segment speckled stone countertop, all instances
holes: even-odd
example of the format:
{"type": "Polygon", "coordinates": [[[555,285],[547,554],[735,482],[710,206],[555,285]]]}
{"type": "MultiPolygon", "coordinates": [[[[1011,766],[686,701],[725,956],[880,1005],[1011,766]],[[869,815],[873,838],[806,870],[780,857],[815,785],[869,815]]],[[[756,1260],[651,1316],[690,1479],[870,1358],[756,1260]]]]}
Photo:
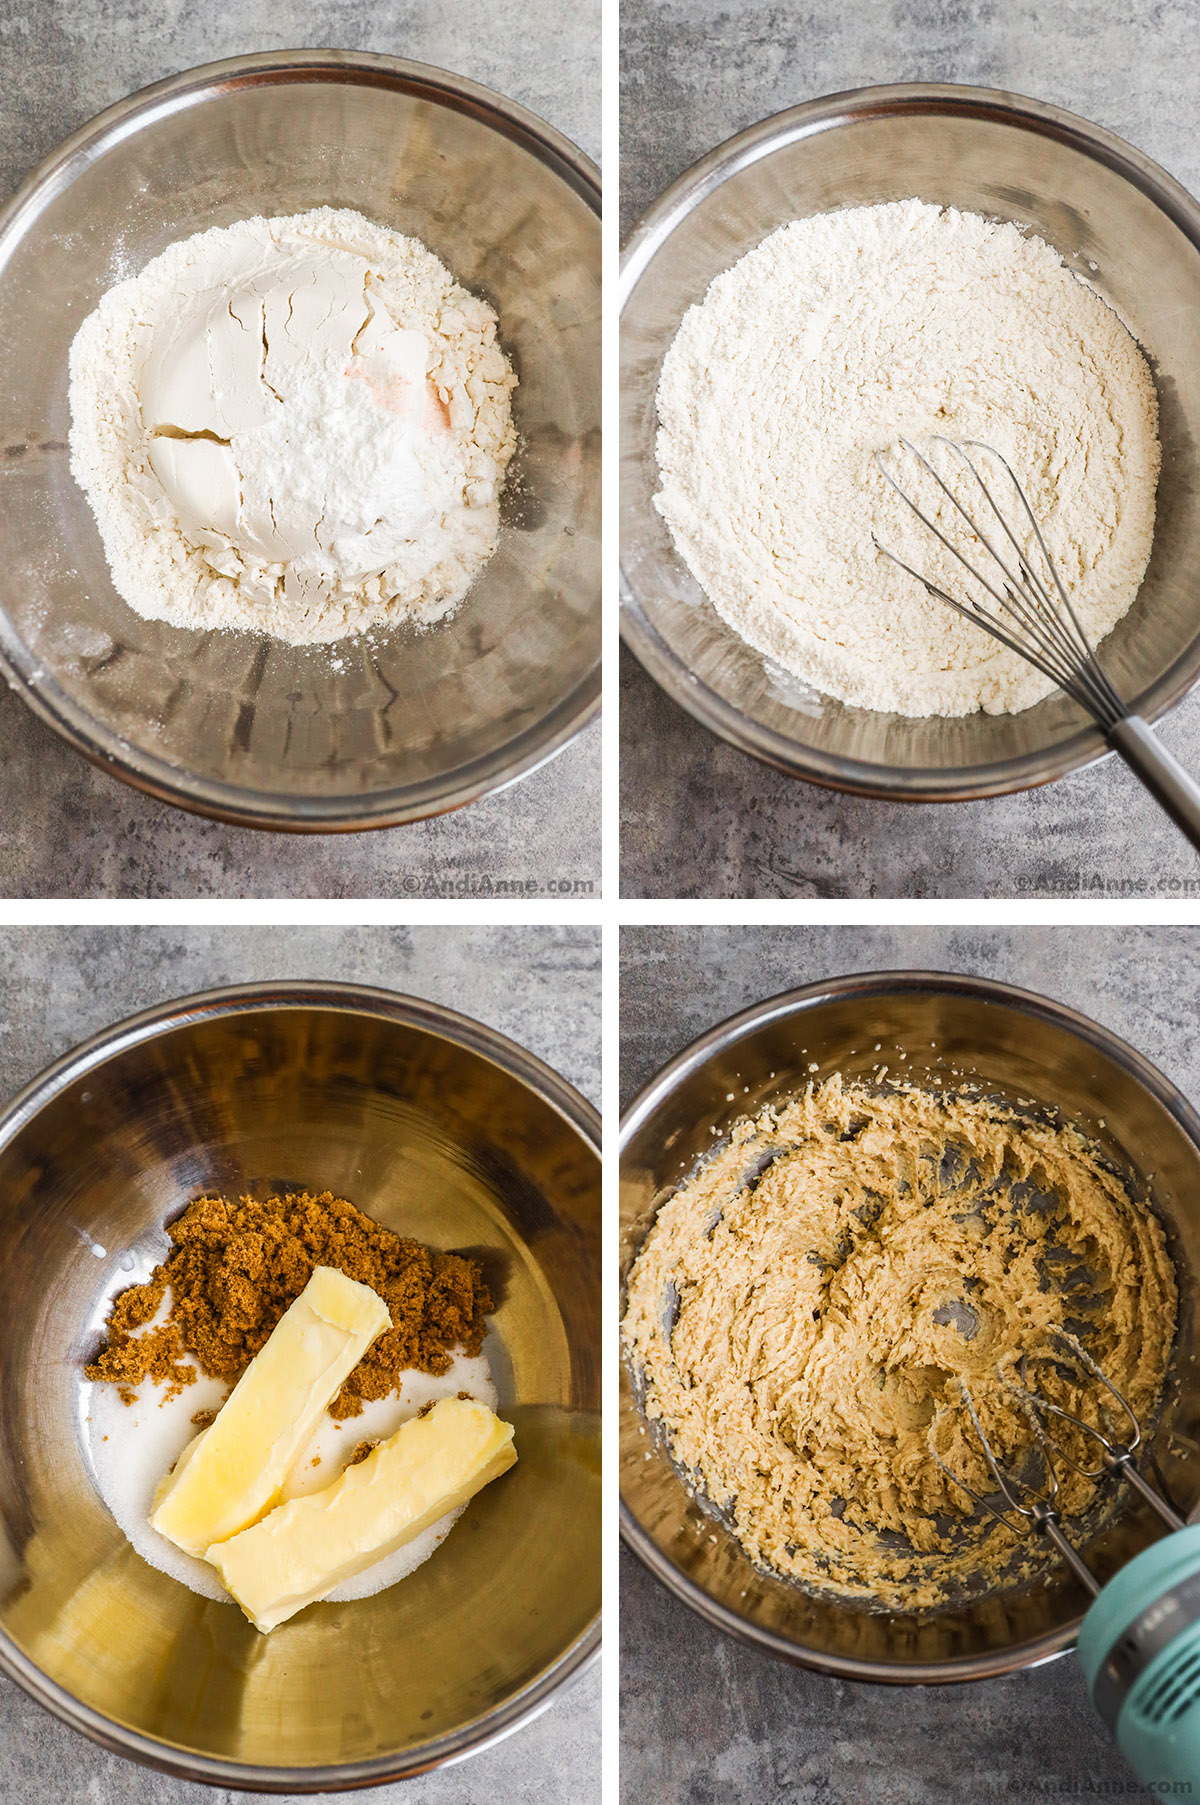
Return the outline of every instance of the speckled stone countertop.
{"type": "MultiPolygon", "coordinates": [[[[204,820],[142,795],[92,767],[31,714],[19,697],[0,684],[0,757],[6,801],[0,826],[0,896],[281,897],[437,896],[487,893],[487,885],[529,883],[542,896],[568,880],[600,889],[600,726],[595,722],[553,761],[510,788],[442,818],[382,832],[308,837],[266,834],[204,820]]],[[[251,0],[247,5],[183,7],[169,0],[0,0],[0,57],[5,100],[0,112],[0,197],[5,197],[60,140],[119,97],[189,66],[254,50],[313,47],[389,52],[451,69],[512,97],[548,120],[597,159],[600,139],[599,0],[562,7],[554,0],[460,0],[450,7],[419,0],[251,0]]]]}
{"type": "MultiPolygon", "coordinates": [[[[1194,854],[1132,776],[1113,759],[1044,789],[979,803],[913,806],[849,797],[777,774],[714,737],[670,701],[623,649],[620,676],[622,894],[632,897],[1039,896],[1200,896],[1200,868],[1194,854]]],[[[865,0],[781,5],[778,0],[621,0],[621,207],[623,232],[688,165],[728,136],[787,105],[860,85],[905,81],[948,81],[1010,89],[1067,107],[1116,131],[1200,194],[1200,64],[1193,54],[1197,17],[1191,0],[1132,7],[1117,0],[865,0]]],[[[1200,769],[1200,695],[1173,711],[1161,738],[1191,770],[1200,769]]]]}
{"type": "MultiPolygon", "coordinates": [[[[621,1551],[621,1792],[628,1805],[723,1805],[731,1799],[771,1805],[942,1805],[962,1801],[1086,1797],[1136,1785],[1093,1710],[1073,1655],[1005,1678],[959,1686],[887,1688],[842,1681],[773,1661],[712,1629],[652,1578],[635,1555],[621,1551]]],[[[730,1014],[785,989],[859,970],[926,968],[994,977],[1050,996],[1088,1014],[1140,1050],[1193,1100],[1200,1100],[1200,1051],[1194,1030],[1200,987],[1194,976],[1200,941],[1198,928],[804,928],[625,928],[621,935],[621,1091],[622,1107],[670,1056],[730,1014]]]]}
{"type": "MultiPolygon", "coordinates": [[[[429,998],[479,1019],[536,1053],[598,1105],[600,1092],[600,936],[594,928],[39,928],[0,929],[0,1098],[7,1098],[48,1063],[89,1035],[144,1007],[206,987],[271,979],[334,979],[368,984],[429,998]]],[[[535,1805],[598,1805],[600,1794],[600,1670],[595,1663],[535,1722],[467,1762],[355,1796],[383,1805],[476,1805],[499,1798],[535,1805]]],[[[0,1679],[0,1805],[230,1805],[262,1796],[184,1783],[111,1755],[59,1722],[9,1680],[0,1679]]]]}

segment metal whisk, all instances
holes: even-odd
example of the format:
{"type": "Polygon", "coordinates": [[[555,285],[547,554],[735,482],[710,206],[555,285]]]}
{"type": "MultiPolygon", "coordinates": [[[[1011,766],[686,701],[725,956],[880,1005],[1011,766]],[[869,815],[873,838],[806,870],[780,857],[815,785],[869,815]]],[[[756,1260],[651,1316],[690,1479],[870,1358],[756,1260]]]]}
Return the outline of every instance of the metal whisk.
{"type": "Polygon", "coordinates": [[[881,454],[876,455],[877,466],[892,488],[990,598],[960,600],[948,593],[875,538],[876,547],[935,596],[1045,674],[1090,715],[1119,754],[1194,845],[1200,850],[1200,788],[1158,741],[1144,718],[1132,712],[1116,691],[1097,658],[1064,587],[1026,495],[1007,460],[995,448],[977,441],[957,441],[933,435],[926,443],[945,447],[968,473],[980,504],[974,513],[960,501],[926,454],[909,440],[900,440],[952,505],[971,536],[969,553],[951,540],[901,485],[881,454]],[[1014,498],[1007,514],[978,467],[981,453],[996,461],[1011,483],[1014,498]],[[1030,532],[1046,568],[1040,572],[1026,552],[1030,532]]]}
{"type": "Polygon", "coordinates": [[[1059,1507],[1060,1487],[1058,1464],[1095,1481],[1107,1474],[1128,1481],[1170,1529],[1181,1529],[1186,1521],[1139,1472],[1134,1459],[1142,1440],[1139,1420],[1125,1397],[1077,1340],[1064,1330],[1055,1337],[1057,1353],[1046,1352],[1047,1361],[1066,1355],[1105,1388],[1128,1428],[1125,1436],[1100,1428],[1038,1393],[1030,1383],[1030,1363],[1027,1355],[1018,1366],[1019,1382],[999,1372],[996,1379],[1021,1410],[1030,1428],[1041,1471],[1038,1479],[1020,1477],[997,1459],[968,1386],[960,1380],[960,1392],[1001,1503],[975,1489],[948,1466],[933,1446],[931,1425],[929,1448],[932,1458],[954,1484],[1017,1535],[1029,1528],[1045,1535],[1084,1586],[1095,1596],[1102,1588],[1064,1532],[1059,1507]],[[1099,1449],[1096,1465],[1086,1466],[1049,1432],[1047,1417],[1072,1426],[1099,1449]]]}

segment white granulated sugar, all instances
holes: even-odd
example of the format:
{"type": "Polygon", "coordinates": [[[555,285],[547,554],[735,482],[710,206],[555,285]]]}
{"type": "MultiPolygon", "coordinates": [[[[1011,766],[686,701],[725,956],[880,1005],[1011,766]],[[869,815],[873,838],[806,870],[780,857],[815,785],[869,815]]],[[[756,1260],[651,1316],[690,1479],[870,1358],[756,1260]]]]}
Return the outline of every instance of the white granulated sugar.
{"type": "Polygon", "coordinates": [[[766,657],[829,695],[860,706],[914,716],[1019,712],[1052,691],[1051,683],[892,565],[873,544],[873,535],[954,595],[963,589],[962,572],[887,486],[874,455],[935,434],[988,442],[1009,460],[1027,495],[1081,619],[1095,644],[1128,612],[1152,549],[1159,456],[1156,394],[1147,361],[1123,322],[1044,242],[1007,225],[912,200],[815,216],[777,230],[711,285],[702,303],[689,309],[664,361],[658,392],[660,492],[655,500],[685,561],[724,620],[766,657]]]}
{"type": "MultiPolygon", "coordinates": [[[[147,1562],[204,1597],[225,1601],[229,1596],[211,1565],[182,1551],[152,1528],[149,1519],[157,1486],[198,1431],[192,1419],[197,1410],[218,1410],[226,1399],[227,1386],[196,1371],[198,1377],[178,1395],[164,1402],[164,1389],[147,1379],[134,1389],[134,1402],[126,1405],[116,1384],[83,1380],[80,1384],[80,1420],[97,1490],[128,1541],[147,1562]]],[[[437,1376],[410,1370],[403,1372],[392,1395],[365,1403],[362,1414],[338,1424],[326,1412],[282,1489],[284,1500],[332,1485],[363,1440],[385,1440],[429,1403],[466,1391],[490,1408],[499,1408],[487,1357],[456,1353],[447,1372],[437,1376]]],[[[408,1543],[334,1589],[327,1602],[343,1602],[372,1595],[408,1576],[436,1551],[466,1506],[450,1512],[408,1543]]],[[[170,1306],[169,1292],[150,1326],[165,1322],[170,1306]]]]}
{"type": "Polygon", "coordinates": [[[453,610],[496,547],[502,482],[516,443],[509,400],[516,380],[497,340],[497,317],[486,303],[465,291],[426,247],[351,211],[325,208],[291,217],[249,219],[179,241],[108,293],[78,331],[70,354],[71,468],[94,509],[116,588],[139,614],[187,627],[259,630],[296,644],[334,641],[382,622],[429,624],[453,610]]]}

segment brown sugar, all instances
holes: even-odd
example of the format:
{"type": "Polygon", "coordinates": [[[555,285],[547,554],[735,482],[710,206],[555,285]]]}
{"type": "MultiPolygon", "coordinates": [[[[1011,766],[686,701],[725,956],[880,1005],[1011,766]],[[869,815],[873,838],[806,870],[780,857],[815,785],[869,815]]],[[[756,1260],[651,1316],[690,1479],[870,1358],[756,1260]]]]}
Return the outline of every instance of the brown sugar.
{"type": "Polygon", "coordinates": [[[174,1397],[196,1377],[190,1354],[204,1374],[234,1383],[264,1344],[282,1315],[304,1288],[316,1265],[328,1265],[373,1288],[387,1306],[394,1326],[379,1337],[347,1379],[330,1412],[335,1419],[357,1416],[366,1401],[387,1397],[406,1368],[437,1374],[447,1371],[456,1348],[478,1355],[493,1304],[477,1261],[436,1250],[384,1228],[348,1202],[327,1192],[240,1199],[236,1204],[215,1196],[196,1199],[167,1230],[173,1250],[145,1281],[117,1297],[107,1321],[107,1342],[85,1372],[89,1378],[114,1381],[130,1403],[136,1386],[149,1377],[174,1397]],[[165,1322],[147,1331],[169,1289],[171,1302],[165,1322]]]}

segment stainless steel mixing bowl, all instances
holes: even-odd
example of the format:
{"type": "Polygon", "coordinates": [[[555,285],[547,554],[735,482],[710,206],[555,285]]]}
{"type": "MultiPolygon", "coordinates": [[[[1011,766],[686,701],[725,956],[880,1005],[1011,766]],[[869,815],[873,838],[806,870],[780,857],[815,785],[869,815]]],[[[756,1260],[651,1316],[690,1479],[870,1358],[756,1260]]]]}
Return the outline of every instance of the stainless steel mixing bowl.
{"type": "Polygon", "coordinates": [[[0,1120],[0,1667],[58,1715],[114,1750],[192,1779],[278,1792],[334,1790],[397,1778],[476,1751],[538,1712],[596,1651],[600,1632],[599,1119],[588,1103],[539,1061],[486,1027],[430,1003],[350,986],[290,984],[208,992],[130,1019],[82,1046],[29,1085],[0,1120]],[[231,1604],[205,1600],[150,1566],[129,1546],[96,1491],[80,1431],[80,1370],[95,1341],[85,1324],[128,1280],[121,1256],[164,1248],[163,1222],[199,1193],[261,1191],[330,1187],[394,1229],[480,1258],[498,1303],[486,1352],[520,1456],[511,1476],[479,1495],[436,1556],[396,1587],[350,1605],[316,1605],[265,1637],[231,1604]]]}
{"type": "Polygon", "coordinates": [[[1158,390],[1163,461],[1153,553],[1140,595],[1102,649],[1116,687],[1150,719],[1160,717],[1200,675],[1200,488],[1194,439],[1200,423],[1200,207],[1168,174],[1117,137],[1063,110],[1011,94],[956,86],[895,85],[835,95],[783,112],[727,141],[687,171],[649,210],[627,245],[621,291],[621,516],[623,632],[634,653],[671,696],[717,734],[784,771],[854,792],[917,800],[952,800],[1005,792],[1049,781],[1104,755],[1104,738],[1065,697],[1055,696],[1018,715],[916,719],[845,706],[772,669],[721,620],[685,566],[656,510],[655,397],[661,363],[687,308],[702,298],[711,280],[779,225],[817,212],[915,197],[1026,225],[1057,249],[1130,323],[1150,357],[1158,390]]]}
{"type": "MultiPolygon", "coordinates": [[[[1200,1118],[1174,1086],[1132,1048],[1081,1015],[1043,997],[972,977],[904,971],[842,977],[769,999],[712,1029],[663,1068],[630,1107],[622,1124],[620,1166],[622,1271],[625,1275],[658,1208],[737,1117],[803,1088],[814,1062],[822,1073],[869,1077],[881,1058],[912,1080],[939,1085],[976,1077],[1001,1098],[1059,1109],[1099,1142],[1164,1222],[1180,1281],[1180,1327],[1159,1424],[1149,1426],[1147,1459],[1155,1460],[1184,1513],[1200,1502],[1200,1354],[1194,1276],[1200,1268],[1200,1118]]],[[[624,1371],[620,1413],[622,1533],[655,1575],[709,1622],[772,1654],[844,1677],[920,1683],[978,1678],[1037,1663],[1070,1647],[1090,1599],[1065,1569],[1048,1582],[993,1593],[961,1608],[921,1614],[877,1613],[803,1591],[754,1567],[721,1521],[693,1499],[645,1423],[624,1371]]],[[[1162,1531],[1145,1507],[1128,1502],[1088,1548],[1088,1562],[1104,1578],[1162,1531]]]]}
{"type": "Polygon", "coordinates": [[[510,782],[557,752],[599,708],[600,506],[600,200],[595,166],[561,135],[514,103],[447,72],[383,56],[317,51],[246,56],[192,70],[118,103],[61,145],[0,215],[0,667],[37,714],[101,766],[168,801],[242,824],[311,831],[386,825],[446,811],[510,782]],[[140,619],[114,592],[92,512],[68,471],[67,354],[76,329],[106,291],[182,236],[256,214],[281,215],[328,204],[352,208],[425,242],[464,285],[492,303],[520,381],[513,408],[522,443],[506,489],[499,549],[451,620],[423,633],[397,627],[327,647],[294,647],[254,633],[194,632],[140,619]]]}

